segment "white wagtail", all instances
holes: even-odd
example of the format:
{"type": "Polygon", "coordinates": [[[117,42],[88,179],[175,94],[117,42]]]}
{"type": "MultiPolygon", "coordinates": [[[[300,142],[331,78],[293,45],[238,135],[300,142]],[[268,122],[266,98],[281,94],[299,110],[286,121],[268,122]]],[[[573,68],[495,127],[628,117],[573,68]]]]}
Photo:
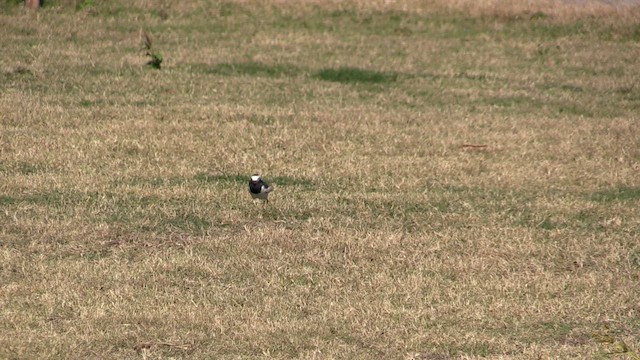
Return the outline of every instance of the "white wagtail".
{"type": "Polygon", "coordinates": [[[274,189],[273,186],[269,186],[258,174],[254,174],[251,178],[249,185],[249,191],[253,199],[260,199],[266,201],[268,204],[268,194],[274,189]]]}

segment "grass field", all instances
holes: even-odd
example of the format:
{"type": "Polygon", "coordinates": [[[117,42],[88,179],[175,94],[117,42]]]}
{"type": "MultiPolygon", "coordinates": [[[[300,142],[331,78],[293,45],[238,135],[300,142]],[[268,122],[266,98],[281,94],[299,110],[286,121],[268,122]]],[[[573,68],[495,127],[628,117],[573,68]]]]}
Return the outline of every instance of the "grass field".
{"type": "Polygon", "coordinates": [[[11,1],[0,2],[0,358],[209,359],[273,358],[282,359],[640,359],[640,10],[597,3],[512,2],[378,1],[313,2],[193,1],[51,1],[34,13],[11,1]],[[268,205],[253,204],[246,189],[250,174],[257,172],[276,185],[268,205]],[[162,59],[159,70],[149,66],[143,45],[143,31],[152,37],[150,53],[162,59]]]}

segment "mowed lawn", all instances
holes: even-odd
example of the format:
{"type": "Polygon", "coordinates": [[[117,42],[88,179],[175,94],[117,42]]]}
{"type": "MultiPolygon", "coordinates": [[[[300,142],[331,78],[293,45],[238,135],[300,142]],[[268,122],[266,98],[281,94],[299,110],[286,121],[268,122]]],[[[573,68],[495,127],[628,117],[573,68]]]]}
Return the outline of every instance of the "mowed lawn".
{"type": "Polygon", "coordinates": [[[640,9],[596,3],[531,5],[525,0],[496,5],[489,2],[351,1],[84,1],[50,0],[38,12],[28,11],[14,1],[0,2],[0,359],[133,359],[482,359],[640,359],[640,9]],[[246,190],[253,172],[276,186],[268,204],[255,204],[246,190]]]}

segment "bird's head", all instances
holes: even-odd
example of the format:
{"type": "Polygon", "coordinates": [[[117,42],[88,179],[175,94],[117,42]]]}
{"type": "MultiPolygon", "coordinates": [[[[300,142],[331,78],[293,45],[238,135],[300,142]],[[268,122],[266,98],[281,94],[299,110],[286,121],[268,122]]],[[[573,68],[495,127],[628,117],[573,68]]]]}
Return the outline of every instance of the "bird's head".
{"type": "Polygon", "coordinates": [[[257,182],[261,180],[261,176],[257,174],[255,174],[251,176],[251,181],[253,182],[257,182]]]}

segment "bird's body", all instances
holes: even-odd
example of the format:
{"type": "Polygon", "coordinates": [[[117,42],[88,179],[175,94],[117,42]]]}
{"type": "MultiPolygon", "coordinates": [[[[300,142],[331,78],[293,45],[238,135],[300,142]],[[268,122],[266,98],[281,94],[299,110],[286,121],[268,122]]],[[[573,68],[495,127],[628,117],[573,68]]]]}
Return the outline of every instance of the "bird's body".
{"type": "Polygon", "coordinates": [[[261,177],[261,176],[256,174],[252,176],[249,185],[249,191],[253,199],[259,199],[268,202],[268,194],[273,190],[273,186],[269,186],[261,177]]]}

